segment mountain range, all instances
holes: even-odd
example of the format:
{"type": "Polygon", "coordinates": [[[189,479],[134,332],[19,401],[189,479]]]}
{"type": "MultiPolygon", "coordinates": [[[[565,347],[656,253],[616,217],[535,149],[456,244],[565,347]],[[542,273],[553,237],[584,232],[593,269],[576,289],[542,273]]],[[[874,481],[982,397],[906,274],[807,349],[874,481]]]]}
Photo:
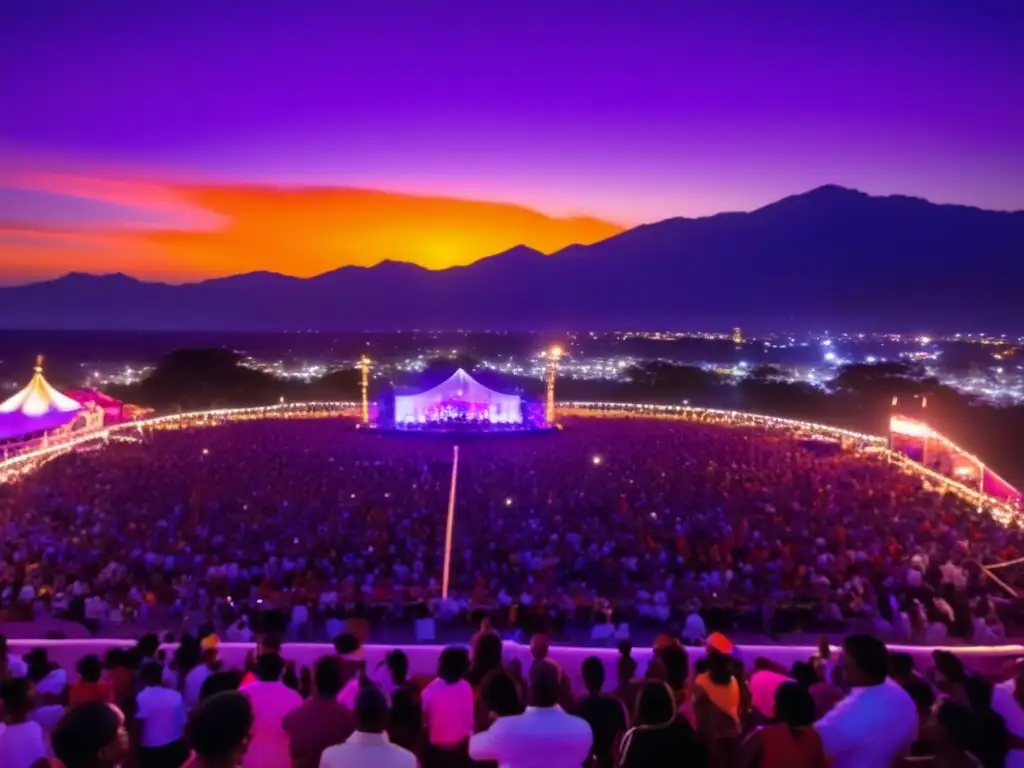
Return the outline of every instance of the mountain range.
{"type": "Polygon", "coordinates": [[[995,212],[901,196],[878,197],[835,186],[826,186],[744,213],[725,213],[697,219],[675,218],[640,226],[589,246],[575,245],[549,255],[520,246],[465,266],[433,272],[409,263],[386,261],[372,267],[345,267],[307,279],[257,272],[181,285],[143,282],[122,274],[100,276],[77,273],[43,282],[0,289],[0,329],[37,329],[284,331],[312,330],[493,329],[679,329],[744,327],[754,330],[817,328],[877,331],[893,329],[943,331],[1024,330],[1024,212],[995,212]]]}

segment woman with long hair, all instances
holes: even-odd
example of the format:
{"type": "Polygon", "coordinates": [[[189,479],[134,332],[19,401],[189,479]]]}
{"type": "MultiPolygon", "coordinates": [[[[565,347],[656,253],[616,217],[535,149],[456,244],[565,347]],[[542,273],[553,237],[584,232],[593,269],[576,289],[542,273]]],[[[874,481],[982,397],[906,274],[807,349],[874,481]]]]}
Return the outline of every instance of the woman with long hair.
{"type": "Polygon", "coordinates": [[[658,681],[648,681],[642,687],[639,692],[634,718],[635,726],[626,733],[622,740],[620,754],[620,768],[668,768],[678,766],[701,768],[708,766],[708,754],[685,718],[678,715],[674,695],[666,683],[658,681]]]}

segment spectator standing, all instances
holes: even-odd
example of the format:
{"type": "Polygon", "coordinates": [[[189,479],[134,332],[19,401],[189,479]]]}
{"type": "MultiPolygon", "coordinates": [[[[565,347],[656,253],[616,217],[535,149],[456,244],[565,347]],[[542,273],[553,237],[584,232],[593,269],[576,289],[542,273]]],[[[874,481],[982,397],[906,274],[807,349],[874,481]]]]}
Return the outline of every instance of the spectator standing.
{"type": "Polygon", "coordinates": [[[10,653],[7,637],[0,633],[0,682],[13,678],[22,677],[26,677],[28,673],[28,668],[24,660],[17,656],[10,653]]]}
{"type": "Polygon", "coordinates": [[[355,719],[356,731],[342,744],[327,748],[321,758],[318,768],[416,768],[417,762],[415,755],[407,750],[390,743],[385,731],[388,717],[387,701],[383,692],[374,685],[361,687],[356,699],[355,719]]]}
{"type": "Polygon", "coordinates": [[[130,758],[129,740],[123,713],[114,706],[98,702],[88,702],[68,710],[55,727],[52,737],[53,752],[64,768],[116,768],[130,758]]]}
{"type": "Polygon", "coordinates": [[[970,751],[978,736],[978,722],[970,709],[951,701],[944,701],[935,714],[935,738],[936,754],[934,765],[944,768],[983,768],[983,762],[970,751]]]}
{"type": "Polygon", "coordinates": [[[387,654],[386,663],[392,681],[384,690],[391,702],[391,714],[388,727],[388,735],[392,742],[415,753],[418,749],[422,727],[422,708],[420,700],[420,693],[414,684],[408,680],[409,659],[403,651],[396,649],[387,654]]]}
{"type": "Polygon", "coordinates": [[[852,687],[850,694],[833,708],[816,726],[831,768],[861,768],[865,766],[889,766],[906,754],[917,733],[918,717],[913,700],[902,688],[887,678],[888,652],[881,640],[867,635],[852,635],[844,641],[842,662],[844,678],[852,687]]]}
{"type": "Polygon", "coordinates": [[[365,656],[360,639],[351,633],[345,633],[336,637],[334,641],[335,650],[341,665],[342,688],[339,694],[338,701],[346,707],[350,712],[354,710],[356,698],[366,673],[365,656]]]}
{"type": "Polygon", "coordinates": [[[470,739],[469,754],[475,760],[494,760],[503,768],[577,768],[586,760],[591,751],[593,736],[590,726],[584,719],[567,714],[558,704],[562,686],[560,669],[550,661],[536,660],[532,667],[529,687],[532,704],[522,715],[500,718],[485,732],[476,734],[470,739]]]}
{"type": "Polygon", "coordinates": [[[81,660],[77,667],[79,679],[70,687],[68,701],[69,706],[73,707],[90,702],[113,703],[113,690],[111,684],[103,680],[103,664],[97,655],[88,655],[81,660]]]}
{"type": "Polygon", "coordinates": [[[314,689],[313,696],[284,716],[283,727],[288,736],[293,768],[317,768],[323,751],[331,746],[343,743],[355,730],[355,723],[352,711],[337,700],[342,687],[341,661],[333,655],[319,659],[315,666],[313,679],[314,689]]]}
{"type": "Polygon", "coordinates": [[[782,684],[792,681],[789,677],[777,671],[771,663],[764,659],[759,658],[755,662],[755,670],[751,676],[749,682],[752,706],[758,715],[769,721],[774,717],[776,705],[776,692],[782,684]]]}
{"type": "Polygon", "coordinates": [[[798,683],[787,681],[782,683],[775,689],[773,710],[774,722],[755,731],[744,744],[741,765],[747,768],[826,768],[826,761],[820,737],[813,727],[815,715],[815,703],[809,691],[798,683]]]}
{"type": "Polygon", "coordinates": [[[468,741],[474,730],[474,708],[475,704],[473,688],[465,678],[468,667],[468,654],[464,648],[452,646],[442,651],[439,661],[437,678],[427,685],[421,696],[423,717],[427,740],[424,758],[424,768],[468,765],[466,749],[468,741]]]}
{"type": "Polygon", "coordinates": [[[42,726],[28,719],[28,715],[31,707],[31,688],[29,680],[23,676],[0,682],[0,699],[3,705],[3,729],[0,733],[0,765],[4,768],[49,768],[45,735],[42,726]]]}
{"type": "Polygon", "coordinates": [[[256,658],[255,681],[242,687],[241,692],[248,697],[253,710],[253,725],[251,742],[242,763],[243,768],[277,768],[290,765],[289,739],[283,727],[284,717],[291,711],[302,704],[301,696],[280,680],[286,666],[281,656],[275,653],[265,653],[256,658]]]}
{"type": "Polygon", "coordinates": [[[1010,747],[1005,758],[1005,768],[1024,768],[1024,665],[1018,667],[1016,677],[993,688],[991,698],[991,710],[1004,721],[1010,747]]]}
{"type": "Polygon", "coordinates": [[[605,667],[598,657],[589,657],[582,664],[582,676],[587,695],[578,702],[577,714],[590,725],[593,733],[593,743],[591,753],[598,768],[610,768],[615,765],[619,743],[628,726],[628,717],[624,706],[621,701],[602,692],[605,680],[605,667]]]}
{"type": "Polygon", "coordinates": [[[740,744],[740,718],[743,699],[742,685],[735,673],[738,665],[733,657],[721,651],[710,649],[705,659],[706,670],[696,676],[694,684],[694,712],[698,733],[703,743],[707,745],[713,765],[731,766],[735,762],[740,744]]]}
{"type": "Polygon", "coordinates": [[[192,711],[188,726],[188,737],[195,754],[185,768],[235,768],[241,763],[250,745],[254,722],[254,714],[249,698],[239,692],[221,692],[206,698],[192,711]]]}
{"type": "Polygon", "coordinates": [[[970,677],[965,686],[970,705],[970,709],[976,720],[977,729],[975,742],[971,746],[969,751],[979,758],[985,768],[1003,768],[1007,756],[1009,736],[1006,723],[1003,718],[992,709],[993,695],[993,686],[978,677],[970,677]]]}
{"type": "Polygon", "coordinates": [[[808,690],[815,703],[815,720],[819,719],[829,712],[843,697],[842,691],[837,687],[820,679],[815,665],[807,662],[795,662],[791,671],[793,679],[808,690]]]}
{"type": "Polygon", "coordinates": [[[708,751],[698,740],[693,729],[684,717],[678,715],[675,699],[668,685],[660,681],[649,681],[643,685],[638,696],[633,728],[628,731],[622,740],[620,764],[623,768],[657,768],[683,765],[703,768],[709,765],[708,751]]]}
{"type": "Polygon", "coordinates": [[[187,760],[189,752],[184,737],[186,714],[184,702],[180,693],[163,685],[163,668],[158,662],[150,661],[143,666],[140,675],[144,687],[136,699],[136,716],[138,735],[138,751],[140,768],[179,768],[187,760]]]}
{"type": "Polygon", "coordinates": [[[204,638],[200,663],[188,671],[184,677],[184,683],[182,688],[184,700],[187,708],[192,709],[198,704],[201,698],[203,686],[206,680],[220,669],[218,645],[214,643],[207,643],[204,638]]]}

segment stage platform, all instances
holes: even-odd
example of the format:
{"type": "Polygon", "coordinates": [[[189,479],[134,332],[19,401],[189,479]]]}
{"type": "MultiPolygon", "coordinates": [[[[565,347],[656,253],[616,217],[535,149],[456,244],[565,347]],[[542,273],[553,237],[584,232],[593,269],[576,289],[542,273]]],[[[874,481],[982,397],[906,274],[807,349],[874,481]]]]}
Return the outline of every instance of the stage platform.
{"type": "Polygon", "coordinates": [[[514,425],[483,425],[438,423],[410,426],[375,424],[357,424],[357,429],[368,434],[378,434],[398,438],[446,438],[453,441],[466,442],[527,437],[534,437],[554,435],[563,431],[563,427],[557,424],[553,425],[528,426],[514,425]]]}

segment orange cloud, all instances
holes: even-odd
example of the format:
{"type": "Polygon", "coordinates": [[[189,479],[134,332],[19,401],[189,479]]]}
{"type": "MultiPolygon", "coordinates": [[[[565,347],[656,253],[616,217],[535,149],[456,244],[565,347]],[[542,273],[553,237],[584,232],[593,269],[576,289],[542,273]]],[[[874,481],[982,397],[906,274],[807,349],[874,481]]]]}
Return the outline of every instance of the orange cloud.
{"type": "Polygon", "coordinates": [[[462,265],[521,244],[549,253],[574,243],[593,243],[622,231],[620,226],[592,218],[557,219],[517,205],[411,195],[362,189],[256,186],[136,186],[37,176],[38,186],[50,191],[91,196],[143,209],[202,212],[204,228],[168,228],[147,231],[88,233],[71,233],[55,244],[52,233],[30,247],[22,240],[0,236],[0,269],[6,278],[31,266],[33,274],[57,275],[70,269],[93,272],[121,271],[146,279],[185,281],[265,269],[305,277],[348,265],[372,265],[386,259],[412,262],[433,270],[462,265]]]}

